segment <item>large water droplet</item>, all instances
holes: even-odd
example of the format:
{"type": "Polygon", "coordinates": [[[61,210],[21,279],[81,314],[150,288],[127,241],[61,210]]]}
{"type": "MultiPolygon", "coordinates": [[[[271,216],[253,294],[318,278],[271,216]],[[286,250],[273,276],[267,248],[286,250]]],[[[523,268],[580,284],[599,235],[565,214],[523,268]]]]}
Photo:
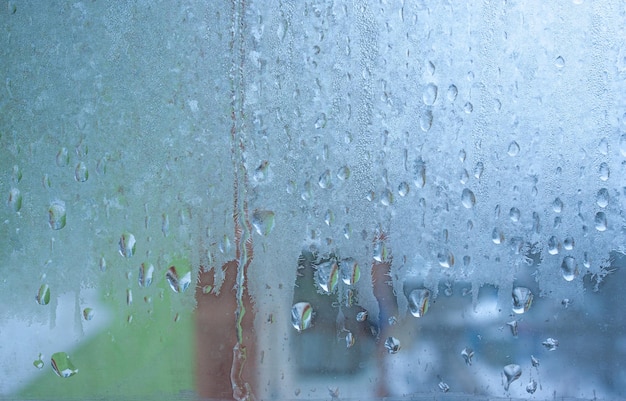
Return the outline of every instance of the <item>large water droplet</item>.
{"type": "Polygon", "coordinates": [[[462,190],[462,196],[461,198],[463,206],[468,209],[473,208],[476,202],[476,199],[474,194],[470,189],[466,188],[462,190]]]}
{"type": "Polygon", "coordinates": [[[411,292],[408,297],[409,309],[411,313],[414,317],[421,317],[425,315],[428,310],[429,306],[430,292],[428,289],[423,288],[421,289],[416,289],[411,292]]]}
{"type": "Polygon", "coordinates": [[[49,223],[50,227],[54,230],[59,230],[66,226],[66,212],[65,203],[61,201],[55,201],[50,204],[48,211],[49,217],[49,223]]]}
{"type": "Polygon", "coordinates": [[[571,281],[578,276],[579,272],[577,263],[573,256],[566,256],[563,260],[561,267],[561,271],[563,278],[567,281],[571,281]]]}
{"type": "Polygon", "coordinates": [[[8,201],[7,199],[7,204],[11,210],[15,212],[19,212],[22,206],[22,201],[23,199],[20,191],[16,188],[11,188],[9,192],[8,201]]]}
{"type": "Polygon", "coordinates": [[[76,181],[80,182],[84,182],[87,181],[89,176],[87,166],[84,162],[80,161],[77,165],[75,169],[75,177],[76,181]]]}
{"type": "Polygon", "coordinates": [[[528,311],[531,306],[533,299],[533,294],[528,288],[524,287],[515,287],[512,292],[513,304],[513,312],[517,314],[522,314],[528,311]]]}
{"type": "Polygon", "coordinates": [[[191,272],[189,271],[181,275],[175,266],[170,266],[166,274],[166,278],[169,284],[171,289],[175,292],[180,293],[184,292],[189,286],[191,282],[191,272]]]}
{"type": "Polygon", "coordinates": [[[596,202],[599,207],[604,208],[608,206],[609,200],[609,193],[607,189],[605,188],[601,188],[597,193],[596,198],[596,202]]]}
{"type": "Polygon", "coordinates": [[[435,102],[437,98],[437,94],[438,90],[437,86],[433,83],[430,83],[425,86],[422,97],[424,104],[428,106],[432,106],[435,102]]]}
{"type": "Polygon", "coordinates": [[[506,382],[504,386],[505,391],[508,391],[510,384],[521,376],[522,372],[522,370],[520,366],[516,364],[509,364],[504,367],[503,372],[506,378],[506,382]]]}
{"type": "Polygon", "coordinates": [[[607,218],[605,213],[603,212],[599,212],[595,214],[594,221],[596,230],[602,232],[607,230],[607,218]]]}
{"type": "Polygon", "coordinates": [[[556,350],[558,348],[559,344],[558,340],[555,339],[550,337],[543,341],[542,344],[547,350],[552,351],[556,350]]]}
{"type": "Polygon", "coordinates": [[[64,378],[68,378],[78,373],[78,369],[75,368],[68,355],[64,352],[57,352],[52,355],[51,360],[51,364],[52,368],[56,374],[60,377],[64,378]]]}
{"type": "Polygon", "coordinates": [[[309,328],[311,325],[312,320],[313,310],[309,302],[300,302],[293,305],[291,311],[291,322],[294,328],[299,332],[309,328]]]}
{"type": "Polygon", "coordinates": [[[341,273],[342,281],[347,285],[354,285],[359,281],[360,277],[360,267],[354,259],[350,258],[345,258],[341,263],[341,273]]]}
{"type": "Polygon", "coordinates": [[[400,350],[401,346],[400,342],[397,338],[390,336],[385,341],[384,345],[387,350],[389,354],[395,354],[400,350]]]}
{"type": "Polygon", "coordinates": [[[40,287],[38,292],[35,298],[38,304],[43,305],[48,305],[50,300],[50,290],[48,285],[43,283],[40,287]]]}
{"type": "Polygon", "coordinates": [[[134,255],[136,247],[136,241],[134,235],[130,233],[126,232],[121,235],[119,243],[119,253],[124,257],[129,258],[134,255]]]}
{"type": "Polygon", "coordinates": [[[143,287],[147,287],[151,285],[154,271],[154,265],[147,263],[142,263],[139,268],[138,281],[139,286],[143,287]]]}
{"type": "Polygon", "coordinates": [[[466,364],[467,365],[471,366],[472,364],[472,359],[474,355],[474,352],[472,348],[466,347],[461,351],[461,355],[463,358],[466,364]]]}
{"type": "Polygon", "coordinates": [[[339,278],[339,266],[335,260],[331,260],[322,263],[317,266],[316,273],[316,280],[319,287],[326,293],[330,293],[334,292],[337,287],[338,282],[339,278]]]}
{"type": "Polygon", "coordinates": [[[264,210],[254,209],[252,216],[252,224],[259,235],[266,236],[270,234],[274,227],[275,223],[275,212],[268,210],[264,210]]]}

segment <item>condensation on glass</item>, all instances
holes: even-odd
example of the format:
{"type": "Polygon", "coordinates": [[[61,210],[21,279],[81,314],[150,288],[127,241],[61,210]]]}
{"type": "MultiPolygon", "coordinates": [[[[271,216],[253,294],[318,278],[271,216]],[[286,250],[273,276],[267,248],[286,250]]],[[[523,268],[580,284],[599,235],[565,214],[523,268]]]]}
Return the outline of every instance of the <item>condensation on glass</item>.
{"type": "Polygon", "coordinates": [[[4,0],[0,9],[0,226],[0,399],[108,398],[219,399],[430,399],[553,398],[612,399],[625,397],[626,322],[619,306],[624,289],[626,125],[626,4],[613,0],[437,2],[413,1],[233,1],[47,2],[4,0]]]}

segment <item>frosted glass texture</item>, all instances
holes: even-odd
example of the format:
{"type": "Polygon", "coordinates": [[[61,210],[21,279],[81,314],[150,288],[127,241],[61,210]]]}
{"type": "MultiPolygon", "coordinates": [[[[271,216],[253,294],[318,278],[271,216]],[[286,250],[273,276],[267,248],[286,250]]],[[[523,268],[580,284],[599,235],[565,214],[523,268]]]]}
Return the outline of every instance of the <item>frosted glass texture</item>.
{"type": "Polygon", "coordinates": [[[626,397],[626,319],[621,309],[625,281],[626,119],[626,3],[615,0],[437,2],[405,1],[46,1],[6,1],[0,6],[0,223],[0,398],[5,399],[222,399],[293,400],[360,399],[616,399],[626,397]]]}

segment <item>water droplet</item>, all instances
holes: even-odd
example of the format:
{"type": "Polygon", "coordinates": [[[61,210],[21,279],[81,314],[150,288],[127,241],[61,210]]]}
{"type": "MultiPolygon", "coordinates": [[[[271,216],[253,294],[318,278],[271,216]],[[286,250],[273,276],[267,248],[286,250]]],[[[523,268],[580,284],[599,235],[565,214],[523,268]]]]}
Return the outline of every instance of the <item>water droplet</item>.
{"type": "Polygon", "coordinates": [[[64,352],[57,352],[52,355],[51,360],[51,364],[52,368],[56,374],[60,377],[64,378],[68,378],[78,373],[78,369],[75,368],[68,355],[64,352]]]}
{"type": "Polygon", "coordinates": [[[403,181],[403,182],[400,183],[398,187],[398,192],[399,196],[404,197],[409,193],[410,189],[409,184],[403,181]]]}
{"type": "Polygon", "coordinates": [[[515,287],[512,292],[513,304],[513,312],[517,314],[522,314],[528,311],[531,306],[533,299],[533,294],[528,288],[524,287],[515,287]]]}
{"type": "Polygon", "coordinates": [[[559,253],[560,244],[556,236],[551,236],[548,240],[547,245],[548,253],[551,255],[555,255],[559,253]]]}
{"type": "Polygon", "coordinates": [[[474,168],[474,176],[475,178],[480,179],[484,171],[484,164],[481,162],[477,162],[474,168]]]}
{"type": "Polygon", "coordinates": [[[12,169],[12,178],[13,182],[17,184],[18,183],[21,181],[23,174],[22,176],[22,172],[19,166],[18,165],[14,165],[12,169]]]}
{"type": "Polygon", "coordinates": [[[57,166],[62,167],[66,167],[69,163],[69,153],[67,149],[68,148],[62,147],[58,152],[56,156],[56,162],[57,166]]]}
{"type": "Polygon", "coordinates": [[[543,341],[542,344],[547,350],[552,351],[556,350],[558,348],[559,344],[558,340],[555,339],[550,337],[543,341]]]}
{"type": "Polygon", "coordinates": [[[33,361],[33,366],[34,366],[38,369],[42,369],[44,366],[43,358],[43,354],[40,353],[35,361],[33,361]]]}
{"type": "Polygon", "coordinates": [[[456,100],[458,94],[458,90],[456,86],[453,84],[451,84],[448,89],[447,92],[447,99],[451,102],[455,101],[455,98],[456,100]]]}
{"type": "Polygon", "coordinates": [[[469,114],[473,112],[473,104],[470,102],[466,102],[463,109],[466,114],[469,114]]]}
{"type": "Polygon", "coordinates": [[[88,180],[88,175],[89,177],[87,166],[84,162],[80,161],[77,165],[75,169],[75,177],[76,181],[80,182],[84,182],[88,180]]]}
{"type": "Polygon", "coordinates": [[[66,226],[66,212],[65,203],[61,201],[55,201],[50,204],[48,211],[49,217],[49,223],[50,227],[54,230],[59,230],[66,226]]]}
{"type": "Polygon", "coordinates": [[[359,322],[363,322],[367,320],[368,316],[368,315],[367,311],[360,311],[362,312],[358,312],[356,316],[356,320],[359,322]]]}
{"type": "Polygon", "coordinates": [[[607,189],[605,188],[601,188],[598,192],[596,196],[596,202],[599,207],[604,208],[608,206],[609,200],[609,193],[607,189]]]}
{"type": "Polygon", "coordinates": [[[570,281],[574,280],[574,278],[578,276],[579,272],[577,263],[575,259],[571,256],[566,256],[563,260],[561,267],[561,272],[563,277],[566,281],[570,281]]]}
{"type": "Polygon", "coordinates": [[[568,236],[564,239],[563,244],[563,248],[566,250],[573,250],[575,243],[575,242],[573,238],[574,237],[568,236]]]}
{"type": "Polygon", "coordinates": [[[474,352],[472,348],[466,347],[461,351],[461,356],[462,356],[466,364],[466,365],[471,366],[472,364],[472,359],[474,355],[474,352]]]}
{"type": "Polygon", "coordinates": [[[378,262],[382,262],[386,260],[388,255],[388,251],[384,241],[380,240],[379,240],[375,242],[373,250],[373,259],[378,262]]]}
{"type": "Polygon", "coordinates": [[[355,343],[355,338],[352,332],[348,331],[345,337],[346,345],[347,348],[351,348],[355,343]]]}
{"type": "Polygon", "coordinates": [[[400,342],[397,338],[390,336],[385,341],[384,345],[387,350],[389,354],[395,354],[400,350],[401,346],[400,342]]]}
{"type": "Polygon", "coordinates": [[[136,247],[136,241],[134,235],[130,233],[126,232],[121,235],[119,243],[119,253],[124,257],[129,258],[134,255],[136,247]]]}
{"type": "Polygon", "coordinates": [[[291,322],[294,328],[299,332],[309,328],[311,325],[312,320],[313,310],[311,306],[308,302],[300,302],[293,305],[291,311],[291,322]]]}
{"type": "Polygon", "coordinates": [[[154,271],[154,265],[147,263],[142,263],[139,268],[138,281],[139,286],[143,287],[147,287],[151,285],[154,271]]]}
{"type": "Polygon", "coordinates": [[[439,262],[440,266],[445,268],[449,268],[453,266],[455,261],[454,256],[451,251],[447,250],[438,253],[437,257],[439,262]]]}
{"type": "Polygon", "coordinates": [[[127,289],[126,294],[126,304],[129,306],[131,306],[133,302],[133,296],[132,291],[131,289],[127,289]]]}
{"type": "Polygon", "coordinates": [[[380,201],[382,205],[387,206],[391,205],[393,202],[393,195],[392,191],[387,188],[381,193],[380,201]]]}
{"type": "Polygon", "coordinates": [[[619,145],[620,154],[624,157],[626,157],[626,134],[622,134],[620,138],[619,145]]]}
{"type": "Polygon", "coordinates": [[[507,380],[504,386],[505,391],[508,391],[510,384],[521,376],[522,372],[521,368],[519,365],[515,364],[509,364],[504,367],[503,372],[507,380]]]}
{"type": "Polygon", "coordinates": [[[517,156],[520,150],[520,146],[519,145],[516,141],[512,141],[509,145],[507,152],[509,156],[513,157],[517,156]]]}
{"type": "Polygon", "coordinates": [[[603,155],[608,155],[608,142],[607,138],[602,138],[598,144],[598,151],[603,155]]]}
{"type": "Polygon", "coordinates": [[[518,324],[517,320],[513,320],[506,323],[509,327],[513,336],[516,337],[518,336],[518,324]]]}
{"type": "Polygon", "coordinates": [[[607,163],[606,162],[602,162],[599,167],[599,176],[600,180],[605,181],[607,181],[609,179],[610,175],[610,170],[607,163]]]}
{"type": "Polygon", "coordinates": [[[11,188],[9,192],[8,201],[7,199],[7,204],[11,210],[15,212],[19,212],[22,206],[22,201],[23,199],[20,191],[16,188],[11,188]]]}
{"type": "Polygon", "coordinates": [[[50,290],[48,285],[46,284],[42,284],[39,289],[37,294],[35,298],[38,304],[41,305],[48,305],[50,300],[50,290]]]}
{"type": "Polygon", "coordinates": [[[325,170],[320,176],[318,180],[318,185],[323,189],[328,189],[332,188],[332,183],[330,170],[325,170]]]}
{"type": "Polygon", "coordinates": [[[341,263],[341,273],[342,281],[347,285],[354,285],[359,281],[360,277],[360,267],[354,259],[350,258],[345,258],[341,263]]]}
{"type": "Polygon", "coordinates": [[[427,289],[423,288],[421,289],[416,289],[411,292],[408,297],[409,309],[411,313],[414,317],[420,317],[424,316],[427,312],[429,307],[430,291],[427,289]]]}
{"type": "Polygon", "coordinates": [[[462,196],[461,198],[463,206],[468,209],[473,208],[476,202],[476,199],[474,194],[470,189],[466,188],[462,190],[462,196]]]}
{"type": "Polygon", "coordinates": [[[426,110],[421,114],[420,119],[420,127],[423,132],[427,132],[431,129],[433,120],[433,115],[431,110],[426,110]]]}
{"type": "Polygon", "coordinates": [[[334,212],[330,209],[328,209],[325,214],[324,218],[324,222],[329,226],[333,224],[335,219],[335,217],[334,212]]]}
{"type": "Polygon", "coordinates": [[[529,382],[526,387],[526,391],[530,394],[532,394],[536,391],[537,387],[537,383],[536,380],[532,379],[529,382]]]}
{"type": "Polygon", "coordinates": [[[555,66],[558,68],[563,68],[565,64],[565,61],[563,57],[562,56],[558,56],[555,60],[555,66]]]}
{"type": "Polygon", "coordinates": [[[504,233],[497,228],[494,228],[492,232],[492,240],[494,244],[498,245],[504,242],[505,239],[504,234],[504,233]]]}
{"type": "Polygon", "coordinates": [[[95,315],[95,313],[93,309],[88,307],[83,309],[83,318],[87,321],[91,321],[95,315]]]}
{"type": "Polygon", "coordinates": [[[553,211],[556,213],[561,213],[563,209],[564,204],[563,203],[559,197],[556,197],[552,204],[553,211]]]}
{"type": "Polygon", "coordinates": [[[320,129],[325,127],[327,123],[327,118],[325,113],[321,113],[316,120],[314,125],[316,129],[320,129]]]}
{"type": "Polygon", "coordinates": [[[433,83],[430,83],[425,86],[423,93],[422,99],[425,105],[430,106],[432,106],[435,102],[437,98],[437,94],[438,90],[437,86],[433,83]]]}
{"type": "Polygon", "coordinates": [[[539,360],[535,357],[532,354],[531,356],[531,363],[533,367],[538,367],[540,364],[539,360]]]}
{"type": "Polygon", "coordinates": [[[274,211],[254,209],[252,216],[252,224],[259,235],[266,236],[270,234],[274,227],[275,223],[275,215],[274,211]]]}
{"type": "Polygon", "coordinates": [[[464,185],[469,181],[469,174],[466,169],[462,169],[460,174],[459,179],[460,183],[464,185]]]}
{"type": "Polygon", "coordinates": [[[510,209],[509,216],[512,222],[518,222],[520,219],[521,213],[519,209],[515,207],[513,207],[510,209]]]}
{"type": "Polygon", "coordinates": [[[344,166],[340,167],[336,174],[339,179],[343,181],[343,180],[347,180],[350,176],[350,170],[347,166],[344,166]]]}
{"type": "Polygon", "coordinates": [[[322,263],[317,266],[316,273],[316,280],[318,285],[324,293],[330,293],[334,292],[337,287],[338,282],[339,278],[339,266],[335,260],[331,260],[322,263]]]}
{"type": "Polygon", "coordinates": [[[440,381],[438,385],[438,386],[441,391],[445,393],[449,392],[450,388],[448,384],[442,381],[440,381]]]}
{"type": "Polygon", "coordinates": [[[426,181],[426,172],[425,163],[420,156],[414,163],[414,182],[417,188],[424,188],[426,181]]]}
{"type": "Polygon", "coordinates": [[[191,282],[191,273],[192,272],[188,271],[180,277],[176,267],[171,265],[166,273],[166,278],[169,284],[171,289],[175,292],[180,293],[184,292],[189,286],[191,282]]]}
{"type": "Polygon", "coordinates": [[[602,232],[607,230],[607,221],[606,214],[603,212],[597,212],[595,216],[594,221],[596,230],[602,232]]]}

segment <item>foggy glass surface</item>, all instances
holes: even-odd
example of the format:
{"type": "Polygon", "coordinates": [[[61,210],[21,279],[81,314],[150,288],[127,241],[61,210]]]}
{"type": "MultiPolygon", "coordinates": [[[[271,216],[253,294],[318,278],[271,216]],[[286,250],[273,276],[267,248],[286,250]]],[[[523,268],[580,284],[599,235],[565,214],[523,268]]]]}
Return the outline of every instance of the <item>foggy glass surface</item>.
{"type": "Polygon", "coordinates": [[[0,273],[0,399],[215,399],[300,400],[361,399],[617,399],[626,397],[626,319],[620,307],[624,290],[626,169],[626,4],[616,0],[436,2],[414,1],[51,1],[3,1],[0,10],[0,273]]]}

